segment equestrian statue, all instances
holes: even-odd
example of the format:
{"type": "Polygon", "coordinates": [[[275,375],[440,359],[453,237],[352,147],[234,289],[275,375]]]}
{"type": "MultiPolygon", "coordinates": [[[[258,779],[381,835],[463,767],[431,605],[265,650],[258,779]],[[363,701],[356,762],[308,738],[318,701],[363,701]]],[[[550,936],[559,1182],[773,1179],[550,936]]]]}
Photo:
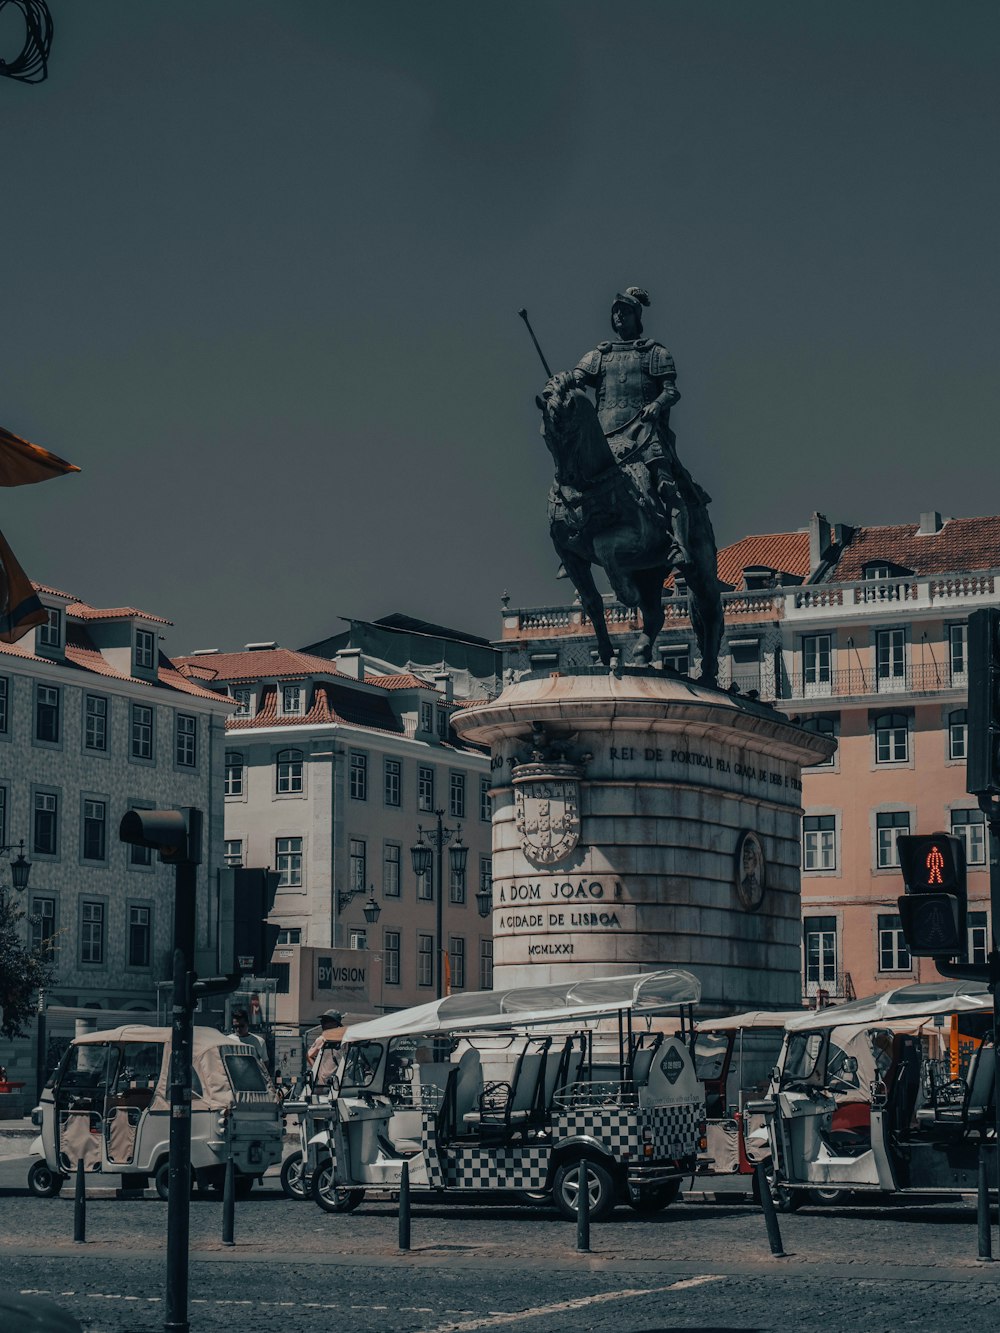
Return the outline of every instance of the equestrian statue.
{"type": "Polygon", "coordinates": [[[555,463],[555,476],[549,499],[550,533],[565,574],[570,578],[595,629],[601,662],[610,666],[614,652],[606,624],[604,602],[593,577],[592,566],[602,567],[620,604],[640,610],[642,630],[632,653],[635,664],[650,665],[655,641],[664,623],[663,587],[670,573],[682,576],[688,588],[691,618],[701,654],[701,681],[715,685],[723,623],[715,540],[707,508],[710,498],[693,480],[678,459],[668,412],[679,399],[673,358],[659,342],[643,337],[641,310],[650,303],[646,291],[631,286],[615,297],[610,317],[616,340],[601,343],[570,371],[552,375],[523,310],[518,313],[525,320],[549,378],[537,403],[542,413],[542,434],[555,463]]]}

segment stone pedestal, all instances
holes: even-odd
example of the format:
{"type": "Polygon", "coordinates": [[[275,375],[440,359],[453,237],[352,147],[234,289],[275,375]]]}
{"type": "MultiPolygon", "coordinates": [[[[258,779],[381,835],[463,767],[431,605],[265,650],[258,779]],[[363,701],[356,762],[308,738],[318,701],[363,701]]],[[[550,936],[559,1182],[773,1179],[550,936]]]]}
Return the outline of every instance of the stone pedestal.
{"type": "Polygon", "coordinates": [[[655,671],[627,671],[621,676],[602,674],[528,678],[506,688],[497,700],[459,713],[454,726],[464,739],[491,747],[493,767],[493,889],[494,987],[523,986],[676,965],[691,969],[703,983],[703,1013],[797,1006],[801,1001],[800,849],[801,767],[829,757],[834,742],[797,727],[772,708],[655,671]]]}

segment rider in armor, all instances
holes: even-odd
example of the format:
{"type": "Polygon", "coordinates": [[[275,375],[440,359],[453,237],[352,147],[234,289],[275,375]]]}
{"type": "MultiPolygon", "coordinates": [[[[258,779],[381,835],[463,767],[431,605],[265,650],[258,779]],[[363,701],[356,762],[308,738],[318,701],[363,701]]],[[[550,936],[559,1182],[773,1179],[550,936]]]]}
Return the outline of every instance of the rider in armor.
{"type": "Polygon", "coordinates": [[[617,340],[602,342],[579,361],[572,374],[580,386],[594,389],[598,418],[620,467],[630,476],[640,496],[668,526],[676,543],[675,564],[686,560],[683,517],[685,506],[676,482],[679,465],[674,449],[674,437],[669,428],[669,408],[680,399],[673,357],[660,343],[642,336],[641,309],[651,303],[648,295],[642,288],[630,287],[615,297],[610,318],[617,340]]]}

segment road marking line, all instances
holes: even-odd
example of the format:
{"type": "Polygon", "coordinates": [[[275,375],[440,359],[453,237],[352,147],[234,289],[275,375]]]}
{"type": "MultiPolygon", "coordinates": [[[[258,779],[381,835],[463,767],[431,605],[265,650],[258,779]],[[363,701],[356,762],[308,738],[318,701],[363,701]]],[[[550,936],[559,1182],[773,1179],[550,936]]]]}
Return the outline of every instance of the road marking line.
{"type": "Polygon", "coordinates": [[[724,1280],[724,1275],[706,1275],[702,1277],[684,1280],[661,1287],[638,1289],[624,1289],[513,1312],[491,1312],[488,1317],[438,1326],[434,1333],[469,1333],[473,1331],[581,1309],[594,1305],[670,1292],[706,1282],[724,1280]]]}

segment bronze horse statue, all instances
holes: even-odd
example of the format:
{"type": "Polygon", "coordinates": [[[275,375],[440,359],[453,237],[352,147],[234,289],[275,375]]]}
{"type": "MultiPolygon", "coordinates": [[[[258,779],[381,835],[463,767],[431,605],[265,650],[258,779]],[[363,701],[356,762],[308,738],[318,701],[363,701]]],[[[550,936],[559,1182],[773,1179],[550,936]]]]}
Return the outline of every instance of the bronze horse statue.
{"type": "Polygon", "coordinates": [[[606,622],[604,602],[594,580],[592,566],[602,567],[620,604],[639,609],[643,628],[633,651],[633,661],[647,666],[652,660],[654,643],[664,623],[663,584],[671,572],[683,575],[690,593],[690,613],[701,653],[701,681],[716,684],[723,618],[716,563],[716,548],[705,497],[673,453],[673,433],[664,427],[670,453],[675,491],[673,526],[630,472],[628,458],[617,458],[607,440],[594,405],[571,372],[553,375],[536,401],[542,413],[542,433],[556,468],[549,500],[550,535],[566,572],[579,593],[584,610],[594,626],[601,662],[610,666],[614,653],[606,622]]]}

